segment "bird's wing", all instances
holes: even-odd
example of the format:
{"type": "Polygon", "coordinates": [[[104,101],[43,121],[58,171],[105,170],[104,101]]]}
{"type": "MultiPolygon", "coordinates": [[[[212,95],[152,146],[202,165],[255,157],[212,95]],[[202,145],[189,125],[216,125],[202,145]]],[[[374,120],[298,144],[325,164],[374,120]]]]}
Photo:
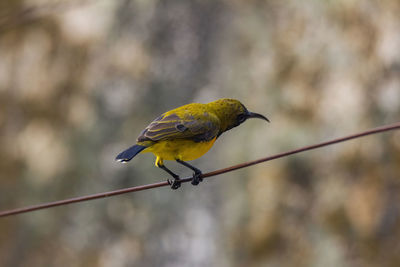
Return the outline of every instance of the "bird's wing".
{"type": "Polygon", "coordinates": [[[182,113],[178,116],[177,114],[168,112],[162,115],[156,119],[142,132],[138,138],[138,142],[149,141],[157,141],[177,139],[188,139],[196,142],[209,141],[215,138],[219,131],[219,120],[215,115],[205,112],[195,118],[194,116],[189,113],[182,113]]]}

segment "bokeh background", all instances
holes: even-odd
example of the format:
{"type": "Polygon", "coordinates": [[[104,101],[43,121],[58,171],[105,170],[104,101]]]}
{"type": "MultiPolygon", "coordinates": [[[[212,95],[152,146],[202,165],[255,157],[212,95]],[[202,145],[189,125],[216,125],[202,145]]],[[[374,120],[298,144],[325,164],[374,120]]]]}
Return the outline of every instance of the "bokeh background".
{"type": "MultiPolygon", "coordinates": [[[[252,119],[222,136],[208,154],[192,163],[206,172],[397,121],[400,117],[400,0],[275,1],[207,0],[203,1],[109,0],[88,1],[4,0],[0,2],[0,210],[7,209],[160,181],[166,178],[165,173],[153,166],[153,155],[145,154],[124,165],[114,162],[116,154],[132,144],[143,128],[153,119],[165,111],[190,102],[208,102],[224,97],[240,99],[249,109],[270,117],[271,124],[252,119]]],[[[66,206],[0,219],[0,266],[357,266],[400,266],[400,131],[368,137],[258,165],[210,179],[196,187],[186,184],[178,191],[162,188],[66,206]]],[[[185,176],[191,173],[172,162],[166,165],[185,176]]]]}

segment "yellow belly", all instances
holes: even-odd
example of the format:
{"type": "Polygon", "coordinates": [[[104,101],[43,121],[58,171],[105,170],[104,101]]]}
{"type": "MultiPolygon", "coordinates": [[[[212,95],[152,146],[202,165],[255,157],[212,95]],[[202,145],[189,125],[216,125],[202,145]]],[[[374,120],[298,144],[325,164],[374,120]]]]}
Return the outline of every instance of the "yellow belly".
{"type": "Polygon", "coordinates": [[[178,159],[184,161],[188,161],[196,159],[204,155],[212,146],[217,138],[214,138],[213,140],[206,142],[196,142],[188,140],[170,140],[162,141],[158,142],[151,146],[145,149],[143,152],[151,152],[157,157],[156,164],[159,163],[162,165],[162,160],[174,160],[178,159]]]}

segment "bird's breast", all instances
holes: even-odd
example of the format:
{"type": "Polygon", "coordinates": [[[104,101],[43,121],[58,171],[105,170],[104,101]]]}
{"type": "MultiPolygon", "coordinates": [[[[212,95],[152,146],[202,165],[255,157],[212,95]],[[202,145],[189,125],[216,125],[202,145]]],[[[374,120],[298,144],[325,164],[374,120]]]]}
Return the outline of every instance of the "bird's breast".
{"type": "Polygon", "coordinates": [[[200,142],[196,142],[191,140],[179,140],[181,139],[174,140],[170,140],[160,141],[151,146],[147,148],[144,152],[151,152],[156,155],[156,156],[166,160],[174,160],[179,159],[183,161],[188,161],[196,159],[204,155],[213,145],[216,139],[216,138],[209,141],[200,142]]]}

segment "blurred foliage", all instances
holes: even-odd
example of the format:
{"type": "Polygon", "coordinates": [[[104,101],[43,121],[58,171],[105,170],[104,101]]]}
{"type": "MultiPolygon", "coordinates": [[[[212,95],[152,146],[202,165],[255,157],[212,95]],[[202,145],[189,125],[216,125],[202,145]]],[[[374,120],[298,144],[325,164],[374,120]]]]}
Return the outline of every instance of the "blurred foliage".
{"type": "MultiPolygon", "coordinates": [[[[143,128],[162,112],[190,102],[208,102],[222,97],[239,98],[249,109],[266,115],[273,121],[269,125],[256,121],[250,121],[224,135],[208,154],[193,163],[205,171],[295,148],[400,120],[400,2],[391,0],[287,1],[197,1],[115,0],[86,1],[14,0],[0,2],[0,209],[6,209],[158,181],[165,178],[165,174],[153,166],[153,156],[144,154],[125,166],[112,161],[116,154],[132,143],[143,128]]],[[[0,266],[359,266],[400,266],[400,132],[393,132],[365,138],[259,165],[209,180],[197,187],[186,185],[174,192],[165,188],[50,209],[0,220],[0,266]]],[[[170,167],[185,174],[186,170],[169,162],[170,167]]]]}

